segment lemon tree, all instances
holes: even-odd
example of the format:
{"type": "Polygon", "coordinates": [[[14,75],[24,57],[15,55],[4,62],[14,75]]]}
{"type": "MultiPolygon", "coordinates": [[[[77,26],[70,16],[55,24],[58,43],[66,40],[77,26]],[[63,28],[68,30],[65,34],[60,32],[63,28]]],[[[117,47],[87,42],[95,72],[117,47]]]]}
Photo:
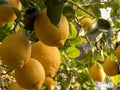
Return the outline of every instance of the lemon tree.
{"type": "Polygon", "coordinates": [[[112,86],[106,86],[106,88],[115,88],[119,85],[120,73],[119,65],[120,63],[120,56],[119,51],[120,45],[119,43],[120,39],[119,35],[120,27],[120,7],[119,0],[57,0],[1,0],[0,3],[0,89],[5,90],[24,89],[28,89],[47,90],[45,89],[54,90],[94,90],[102,84],[110,85],[112,86]]]}

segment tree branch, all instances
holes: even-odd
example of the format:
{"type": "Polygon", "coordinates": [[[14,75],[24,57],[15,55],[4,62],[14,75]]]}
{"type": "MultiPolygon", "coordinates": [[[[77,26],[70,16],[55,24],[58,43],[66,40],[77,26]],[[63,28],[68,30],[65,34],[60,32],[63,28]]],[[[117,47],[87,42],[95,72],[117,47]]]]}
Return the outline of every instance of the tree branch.
{"type": "Polygon", "coordinates": [[[83,8],[78,4],[74,3],[72,0],[68,0],[68,3],[70,3],[77,7],[78,8],[86,13],[94,18],[98,18],[96,16],[90,13],[83,8]]]}

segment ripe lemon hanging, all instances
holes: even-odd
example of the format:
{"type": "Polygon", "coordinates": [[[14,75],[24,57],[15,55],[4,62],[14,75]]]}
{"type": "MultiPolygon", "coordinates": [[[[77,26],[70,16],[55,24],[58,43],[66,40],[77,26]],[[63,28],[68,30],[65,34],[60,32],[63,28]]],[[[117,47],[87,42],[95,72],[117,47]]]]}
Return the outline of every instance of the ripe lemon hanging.
{"type": "Polygon", "coordinates": [[[45,44],[52,46],[56,46],[59,47],[63,46],[68,36],[69,32],[69,27],[68,22],[65,16],[61,15],[60,23],[60,27],[56,27],[56,26],[52,24],[47,16],[46,11],[46,9],[45,9],[41,11],[37,16],[34,23],[34,29],[36,34],[39,39],[40,40],[45,44]]]}
{"type": "Polygon", "coordinates": [[[13,9],[14,8],[18,8],[16,9],[21,10],[22,9],[22,5],[19,0],[6,0],[6,2],[11,6],[0,5],[0,26],[3,26],[9,22],[10,22],[14,21],[17,17],[13,9]]]}
{"type": "Polygon", "coordinates": [[[31,57],[37,59],[43,66],[45,70],[46,78],[47,76],[54,77],[59,68],[60,64],[60,55],[59,51],[57,47],[52,47],[44,44],[40,41],[37,42],[32,45],[32,48],[31,57]]]}
{"type": "Polygon", "coordinates": [[[80,20],[80,23],[82,27],[86,30],[87,30],[91,27],[92,23],[92,20],[89,18],[82,18],[84,19],[80,20]]]}
{"type": "Polygon", "coordinates": [[[31,46],[28,39],[25,37],[23,33],[17,32],[19,33],[10,34],[3,39],[0,49],[0,53],[1,59],[3,62],[5,64],[13,68],[22,68],[25,63],[27,63],[31,55],[31,46]]]}
{"type": "Polygon", "coordinates": [[[45,78],[45,72],[43,67],[40,62],[39,62],[35,59],[34,58],[30,58],[29,62],[28,63],[24,65],[22,69],[15,69],[15,78],[18,84],[22,87],[26,89],[32,89],[39,90],[44,82],[45,78]]]}
{"type": "Polygon", "coordinates": [[[45,82],[47,85],[47,90],[54,90],[57,84],[56,80],[55,82],[51,77],[47,77],[45,78],[45,82]]]}
{"type": "Polygon", "coordinates": [[[106,60],[103,64],[103,68],[105,73],[107,74],[105,75],[112,76],[117,75],[119,71],[119,66],[117,62],[113,60],[106,60]]]}
{"type": "Polygon", "coordinates": [[[119,46],[115,49],[115,53],[118,59],[120,59],[120,46],[119,46]]]}
{"type": "Polygon", "coordinates": [[[101,82],[103,82],[105,78],[105,74],[102,66],[101,68],[99,65],[95,64],[90,68],[90,75],[93,79],[93,80],[101,82]]]}
{"type": "Polygon", "coordinates": [[[22,88],[20,85],[19,86],[17,82],[12,82],[9,88],[7,89],[10,90],[24,90],[26,89],[22,88]]]}

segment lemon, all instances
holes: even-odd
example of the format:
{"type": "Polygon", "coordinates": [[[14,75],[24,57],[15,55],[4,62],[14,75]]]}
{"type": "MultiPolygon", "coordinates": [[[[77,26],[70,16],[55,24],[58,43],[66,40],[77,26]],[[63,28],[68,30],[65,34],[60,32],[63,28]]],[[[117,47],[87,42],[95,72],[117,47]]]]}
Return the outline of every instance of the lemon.
{"type": "Polygon", "coordinates": [[[101,68],[99,65],[95,64],[90,68],[90,75],[93,79],[93,80],[101,82],[103,82],[105,78],[105,74],[102,66],[101,68]]]}
{"type": "Polygon", "coordinates": [[[10,90],[26,90],[20,86],[19,86],[17,82],[12,82],[9,88],[7,89],[10,90]]]}
{"type": "Polygon", "coordinates": [[[52,47],[45,44],[40,41],[37,42],[32,45],[32,48],[31,57],[37,59],[43,66],[45,70],[46,76],[47,78],[47,76],[54,77],[59,68],[60,64],[60,53],[57,47],[52,47]]]}
{"type": "Polygon", "coordinates": [[[22,5],[20,1],[21,0],[6,0],[10,5],[10,6],[19,10],[19,12],[22,8],[22,5]]]}
{"type": "Polygon", "coordinates": [[[119,67],[118,63],[114,60],[106,60],[103,64],[103,68],[105,73],[107,74],[105,75],[112,76],[117,75],[119,71],[119,67]]]}
{"type": "Polygon", "coordinates": [[[118,59],[120,59],[120,46],[119,46],[115,49],[115,53],[118,59]]]}
{"type": "Polygon", "coordinates": [[[45,78],[45,72],[43,67],[40,62],[39,62],[35,59],[34,58],[30,58],[29,62],[28,63],[24,65],[22,69],[15,69],[15,78],[18,84],[22,87],[26,89],[32,89],[39,90],[44,82],[45,78]]]}
{"type": "Polygon", "coordinates": [[[40,40],[45,44],[52,46],[60,47],[63,46],[68,36],[69,32],[69,27],[68,22],[65,16],[61,15],[60,23],[60,27],[56,27],[56,26],[52,24],[47,16],[46,11],[46,9],[43,10],[39,13],[35,19],[34,26],[34,30],[36,34],[39,39],[40,40]]]}
{"type": "Polygon", "coordinates": [[[5,64],[13,68],[22,68],[25,63],[27,63],[31,55],[31,43],[30,45],[29,41],[25,35],[24,37],[24,34],[19,32],[18,33],[10,34],[3,39],[0,49],[0,55],[3,62],[5,64]]]}
{"type": "Polygon", "coordinates": [[[86,17],[87,18],[83,18],[83,19],[79,21],[81,25],[84,29],[84,30],[88,30],[91,26],[92,24],[92,20],[91,19],[86,17]]]}
{"type": "Polygon", "coordinates": [[[47,77],[45,78],[45,82],[47,85],[47,90],[54,90],[57,84],[56,80],[55,82],[51,77],[47,77]]]}
{"type": "Polygon", "coordinates": [[[22,5],[19,0],[6,0],[10,6],[8,6],[0,5],[0,26],[3,26],[8,23],[14,21],[17,17],[13,9],[14,8],[18,8],[16,9],[21,10],[22,9],[22,5]]]}

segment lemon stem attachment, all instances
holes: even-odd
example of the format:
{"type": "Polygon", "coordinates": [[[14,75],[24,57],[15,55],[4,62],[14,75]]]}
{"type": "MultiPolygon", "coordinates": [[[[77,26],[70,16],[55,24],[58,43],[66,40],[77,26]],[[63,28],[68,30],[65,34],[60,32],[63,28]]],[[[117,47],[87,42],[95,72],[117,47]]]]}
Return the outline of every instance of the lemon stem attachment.
{"type": "Polygon", "coordinates": [[[51,22],[53,24],[58,27],[60,26],[61,13],[63,12],[64,3],[66,3],[62,0],[45,0],[45,3],[47,7],[47,15],[51,22]]]}

